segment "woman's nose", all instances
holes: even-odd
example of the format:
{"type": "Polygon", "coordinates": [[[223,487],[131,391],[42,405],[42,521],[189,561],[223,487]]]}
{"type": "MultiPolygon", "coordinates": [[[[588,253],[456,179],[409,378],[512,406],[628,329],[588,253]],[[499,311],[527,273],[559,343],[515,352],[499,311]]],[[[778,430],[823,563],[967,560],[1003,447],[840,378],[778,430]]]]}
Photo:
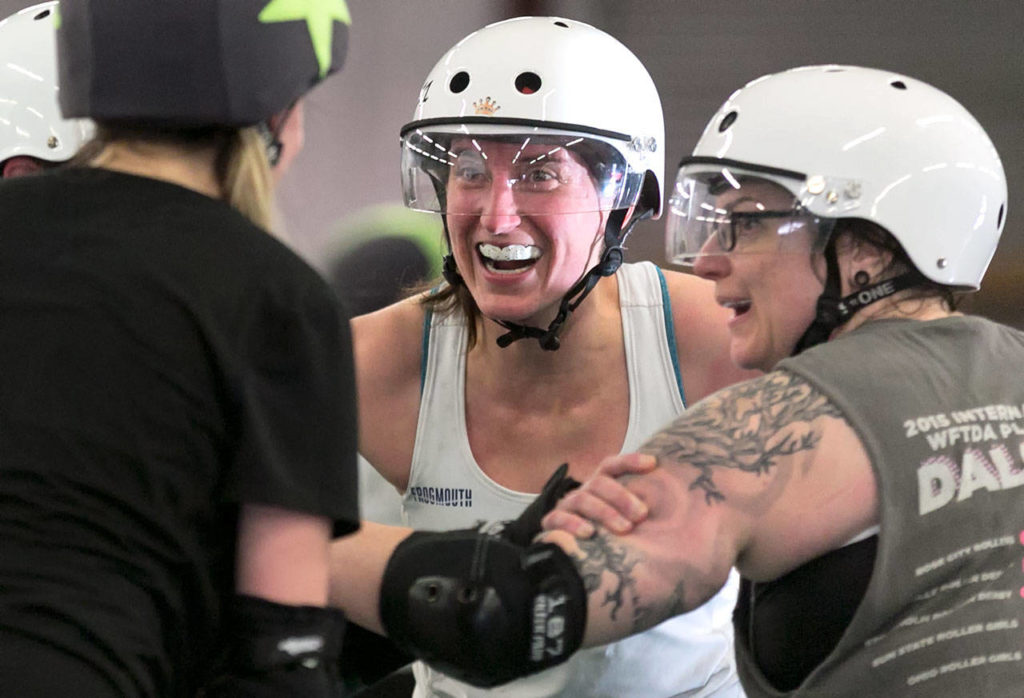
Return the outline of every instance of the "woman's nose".
{"type": "Polygon", "coordinates": [[[481,213],[481,223],[487,231],[494,233],[501,233],[513,230],[519,226],[521,221],[513,189],[513,182],[499,178],[495,178],[492,183],[481,213]]]}
{"type": "Polygon", "coordinates": [[[716,235],[711,235],[703,244],[693,263],[693,272],[698,276],[705,279],[713,280],[722,278],[728,275],[731,267],[730,255],[722,251],[716,235]]]}

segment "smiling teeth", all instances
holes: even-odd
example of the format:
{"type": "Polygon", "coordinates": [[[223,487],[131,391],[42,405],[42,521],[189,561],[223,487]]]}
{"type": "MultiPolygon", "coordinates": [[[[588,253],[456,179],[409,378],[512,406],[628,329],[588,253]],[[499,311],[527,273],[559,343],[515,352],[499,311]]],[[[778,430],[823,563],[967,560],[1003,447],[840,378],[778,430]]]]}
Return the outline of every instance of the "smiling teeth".
{"type": "Polygon", "coordinates": [[[724,308],[731,309],[737,312],[743,312],[749,309],[751,305],[751,301],[747,300],[748,301],[728,301],[721,304],[724,308]]]}
{"type": "Polygon", "coordinates": [[[503,247],[499,247],[491,244],[480,244],[478,248],[481,254],[486,258],[493,261],[523,261],[540,258],[541,252],[538,247],[531,245],[524,245],[514,244],[503,247]]]}

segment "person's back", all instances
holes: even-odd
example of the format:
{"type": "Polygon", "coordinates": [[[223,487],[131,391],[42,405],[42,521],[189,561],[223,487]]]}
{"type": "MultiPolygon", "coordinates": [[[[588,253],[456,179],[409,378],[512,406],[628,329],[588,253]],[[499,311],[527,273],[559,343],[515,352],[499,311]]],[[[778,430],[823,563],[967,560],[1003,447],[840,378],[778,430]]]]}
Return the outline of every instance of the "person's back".
{"type": "Polygon", "coordinates": [[[7,551],[0,561],[2,627],[51,642],[101,668],[112,681],[124,670],[135,685],[117,685],[122,695],[184,695],[198,681],[193,669],[210,651],[222,596],[233,576],[234,529],[223,525],[231,510],[218,503],[232,479],[222,462],[253,415],[240,409],[258,360],[287,366],[289,346],[265,346],[268,337],[255,331],[259,323],[301,317],[291,306],[320,314],[331,312],[329,290],[290,251],[224,204],[168,183],[93,169],[73,169],[0,184],[0,207],[10,215],[0,242],[0,357],[6,369],[0,377],[0,441],[3,445],[0,531],[7,551]],[[21,612],[57,598],[56,607],[46,624],[21,612]],[[108,673],[110,663],[127,663],[108,673]]]}
{"type": "Polygon", "coordinates": [[[355,528],[355,408],[349,337],[330,288],[311,267],[269,235],[270,191],[283,146],[288,160],[300,146],[301,96],[341,63],[348,16],[335,16],[334,50],[314,57],[308,33],[278,28],[287,18],[232,4],[199,0],[145,8],[110,2],[63,6],[57,38],[63,114],[96,119],[96,133],[73,166],[0,183],[5,235],[0,237],[0,357],[7,367],[0,379],[0,532],[6,547],[0,563],[0,682],[11,695],[172,696],[298,693],[327,696],[337,684],[334,665],[344,618],[324,606],[328,541],[355,528]],[[262,67],[225,65],[224,56],[261,43],[262,67]],[[220,26],[203,20],[228,13],[233,20],[220,26]],[[332,421],[331,431],[314,428],[316,417],[332,421]],[[148,35],[152,25],[183,31],[148,35]],[[193,71],[210,76],[209,84],[195,82],[193,71]]]}

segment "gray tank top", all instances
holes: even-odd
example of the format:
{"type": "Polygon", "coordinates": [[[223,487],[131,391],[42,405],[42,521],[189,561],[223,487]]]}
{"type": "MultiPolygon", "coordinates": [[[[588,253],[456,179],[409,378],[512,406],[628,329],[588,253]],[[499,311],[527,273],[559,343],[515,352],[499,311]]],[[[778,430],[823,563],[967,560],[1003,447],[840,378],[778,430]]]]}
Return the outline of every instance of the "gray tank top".
{"type": "Polygon", "coordinates": [[[1024,333],[978,318],[953,317],[934,321],[885,320],[872,322],[833,342],[826,343],[780,363],[778,368],[800,375],[828,396],[842,411],[865,445],[879,486],[881,527],[873,574],[862,601],[838,645],[795,692],[781,693],[770,688],[751,657],[742,626],[737,628],[737,657],[748,696],[817,696],[861,698],[868,696],[1024,696],[1024,411],[1024,333]]]}

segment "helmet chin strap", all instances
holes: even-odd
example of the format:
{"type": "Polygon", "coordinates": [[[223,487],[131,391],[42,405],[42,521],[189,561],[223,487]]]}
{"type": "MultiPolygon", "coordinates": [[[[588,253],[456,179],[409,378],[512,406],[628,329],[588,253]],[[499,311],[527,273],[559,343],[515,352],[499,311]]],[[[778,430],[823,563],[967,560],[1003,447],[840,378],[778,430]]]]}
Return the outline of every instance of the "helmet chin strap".
{"type": "MultiPolygon", "coordinates": [[[[556,315],[546,329],[490,318],[509,331],[495,339],[498,346],[504,348],[521,339],[528,338],[537,339],[542,349],[552,352],[560,348],[559,334],[570,315],[591,291],[600,279],[615,273],[624,260],[623,243],[637,223],[651,217],[654,212],[651,208],[636,213],[625,226],[621,225],[628,209],[616,209],[610,213],[604,229],[604,243],[605,249],[599,262],[585,273],[562,298],[556,315]]],[[[464,283],[456,265],[453,254],[449,252],[443,259],[442,275],[448,284],[456,286],[464,283]]],[[[447,240],[447,217],[442,215],[447,240]]]]}
{"type": "Polygon", "coordinates": [[[627,209],[616,209],[610,213],[604,231],[604,245],[605,249],[599,262],[589,270],[562,298],[556,315],[546,329],[495,319],[493,320],[509,331],[497,338],[496,343],[503,349],[519,339],[530,338],[537,339],[542,349],[549,351],[559,350],[560,345],[559,334],[570,315],[593,289],[600,278],[610,276],[615,273],[624,260],[624,251],[622,244],[637,223],[652,216],[654,210],[647,209],[635,215],[623,226],[627,209]]]}
{"type": "Polygon", "coordinates": [[[860,289],[844,297],[840,296],[840,276],[834,236],[832,236],[826,246],[824,252],[827,267],[825,287],[817,301],[815,317],[798,341],[791,355],[795,356],[808,348],[827,341],[834,330],[847,322],[860,309],[920,283],[926,278],[915,269],[860,289]]]}

